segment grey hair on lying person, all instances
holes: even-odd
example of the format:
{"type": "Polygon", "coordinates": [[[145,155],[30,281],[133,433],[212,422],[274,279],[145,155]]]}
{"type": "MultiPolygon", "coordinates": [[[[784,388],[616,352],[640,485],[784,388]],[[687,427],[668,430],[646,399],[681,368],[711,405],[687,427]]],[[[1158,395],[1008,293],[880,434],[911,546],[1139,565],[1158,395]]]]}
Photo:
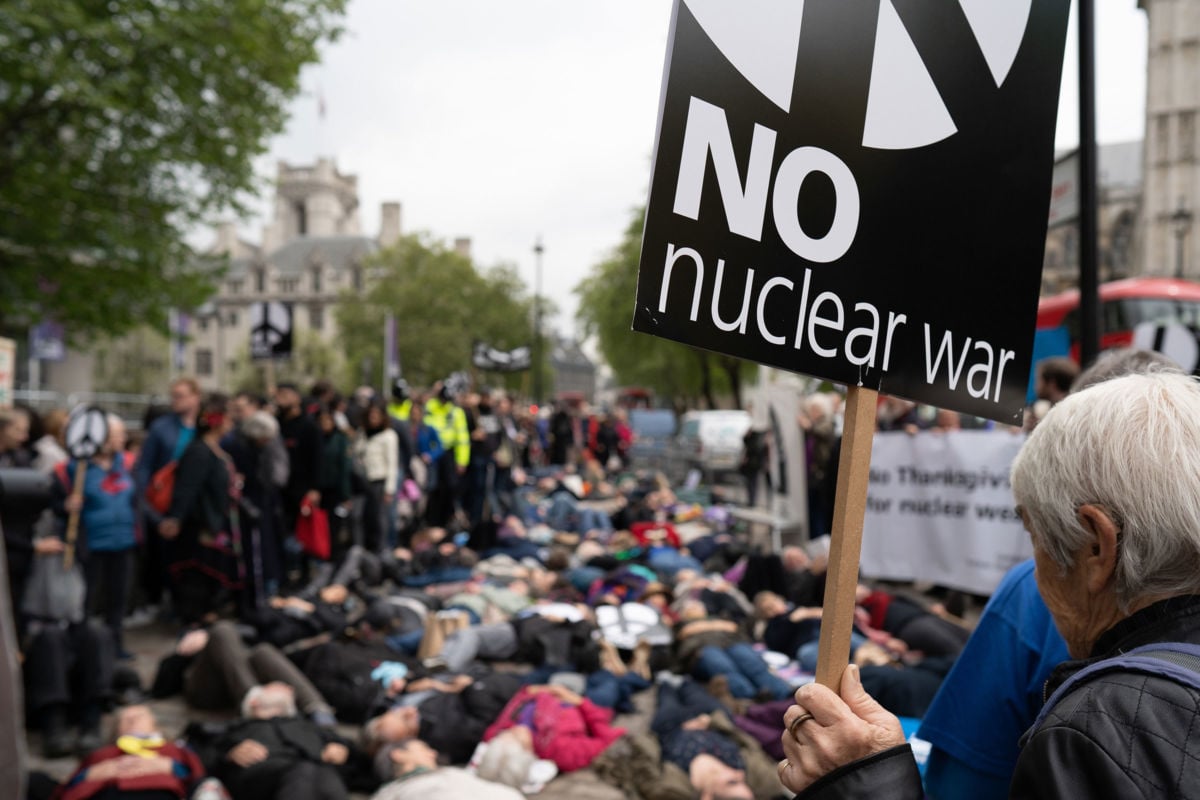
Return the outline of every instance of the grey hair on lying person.
{"type": "Polygon", "coordinates": [[[1200,383],[1176,371],[1156,371],[1117,378],[1098,383],[1061,401],[1034,430],[1012,465],[1012,491],[1038,544],[1066,574],[1089,537],[1078,510],[1087,503],[1103,508],[1119,530],[1119,547],[1113,587],[1118,606],[1127,612],[1143,600],[1182,594],[1200,593],[1200,383]]]}

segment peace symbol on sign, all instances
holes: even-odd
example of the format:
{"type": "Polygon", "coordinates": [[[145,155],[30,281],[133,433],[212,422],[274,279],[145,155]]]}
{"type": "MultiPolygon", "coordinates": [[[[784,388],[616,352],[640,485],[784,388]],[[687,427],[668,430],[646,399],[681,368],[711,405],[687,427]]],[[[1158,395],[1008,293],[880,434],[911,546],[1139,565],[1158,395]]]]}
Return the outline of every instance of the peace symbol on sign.
{"type": "Polygon", "coordinates": [[[68,451],[74,459],[87,459],[95,456],[108,438],[108,430],[107,415],[100,408],[79,406],[72,412],[68,421],[65,439],[68,451]]]}

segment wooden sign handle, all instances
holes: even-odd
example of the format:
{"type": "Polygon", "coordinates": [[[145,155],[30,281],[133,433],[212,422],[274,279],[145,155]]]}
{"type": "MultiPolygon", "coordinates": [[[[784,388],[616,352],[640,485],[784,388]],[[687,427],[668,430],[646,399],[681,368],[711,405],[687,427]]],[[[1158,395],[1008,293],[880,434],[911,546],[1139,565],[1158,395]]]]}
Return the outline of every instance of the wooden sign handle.
{"type": "Polygon", "coordinates": [[[876,424],[877,390],[850,386],[847,396],[839,464],[819,647],[816,681],[838,692],[842,675],[849,661],[850,645],[854,614],[873,436],[876,424]]]}
{"type": "MultiPolygon", "coordinates": [[[[66,533],[64,557],[64,567],[68,570],[73,567],[75,552],[75,545],[78,534],[79,521],[81,510],[74,510],[69,513],[66,533]]],[[[78,466],[71,494],[72,497],[82,499],[84,490],[88,461],[82,458],[77,462],[78,466]]]]}

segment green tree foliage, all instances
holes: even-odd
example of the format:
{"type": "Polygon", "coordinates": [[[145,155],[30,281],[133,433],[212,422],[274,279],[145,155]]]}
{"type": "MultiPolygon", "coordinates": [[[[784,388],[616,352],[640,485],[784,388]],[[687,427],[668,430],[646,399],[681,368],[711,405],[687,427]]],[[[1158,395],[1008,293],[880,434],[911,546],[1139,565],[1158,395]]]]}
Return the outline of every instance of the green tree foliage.
{"type": "Polygon", "coordinates": [[[575,289],[579,302],[579,320],[587,334],[596,336],[600,353],[611,367],[619,384],[647,387],[678,409],[699,407],[702,403],[710,408],[719,407],[718,397],[728,395],[735,407],[741,407],[741,388],[754,374],[755,365],[738,359],[707,352],[671,341],[631,331],[645,210],[637,208],[622,240],[608,258],[593,267],[591,273],[575,289]]]}
{"type": "MultiPolygon", "coordinates": [[[[429,386],[456,370],[469,370],[472,345],[477,339],[506,350],[532,342],[532,301],[514,268],[502,265],[481,273],[472,261],[426,235],[413,235],[401,238],[394,246],[375,255],[367,268],[372,280],[366,297],[345,293],[334,310],[347,359],[345,379],[347,385],[364,381],[378,385],[382,369],[384,320],[389,311],[396,316],[399,359],[404,377],[414,386],[429,386]]],[[[516,388],[523,380],[522,375],[481,375],[479,381],[516,388]]]]}
{"type": "Polygon", "coordinates": [[[118,334],[144,321],[163,329],[169,307],[193,308],[207,296],[217,262],[204,264],[185,241],[186,233],[218,211],[244,212],[243,202],[257,190],[253,162],[284,123],[287,102],[298,93],[300,67],[317,60],[319,44],[335,35],[346,0],[10,0],[0,4],[0,328],[22,326],[46,317],[58,318],[77,342],[96,333],[118,334]]]}

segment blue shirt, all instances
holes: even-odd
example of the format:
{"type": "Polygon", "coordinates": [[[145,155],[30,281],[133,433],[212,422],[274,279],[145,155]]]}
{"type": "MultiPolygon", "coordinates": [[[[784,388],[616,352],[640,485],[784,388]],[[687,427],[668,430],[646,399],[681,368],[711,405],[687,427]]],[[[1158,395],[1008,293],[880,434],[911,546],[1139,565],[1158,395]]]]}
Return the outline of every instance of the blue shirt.
{"type": "Polygon", "coordinates": [[[1019,739],[1032,723],[1042,705],[1044,684],[1053,668],[1070,656],[1037,589],[1033,561],[1027,560],[1009,571],[988,603],[978,625],[934,699],[917,735],[933,745],[925,787],[931,799],[967,797],[977,800],[1005,797],[1019,752],[1019,739]]]}

